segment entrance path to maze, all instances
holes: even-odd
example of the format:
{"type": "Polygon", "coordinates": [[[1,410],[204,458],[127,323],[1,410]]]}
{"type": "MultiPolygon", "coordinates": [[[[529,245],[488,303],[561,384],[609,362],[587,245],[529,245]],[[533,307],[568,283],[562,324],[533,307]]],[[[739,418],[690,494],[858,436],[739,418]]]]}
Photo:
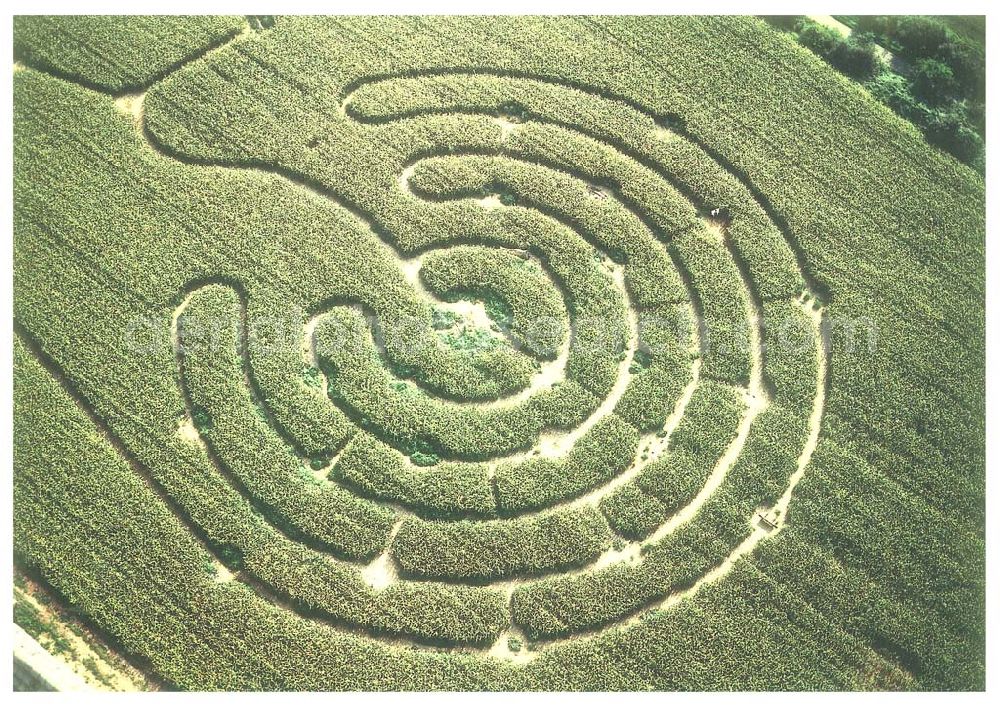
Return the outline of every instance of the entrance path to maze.
{"type": "MultiPolygon", "coordinates": [[[[95,44],[72,45],[74,26],[43,17],[16,23],[15,315],[16,423],[15,547],[23,562],[151,675],[182,688],[689,687],[908,687],[976,677],[975,664],[948,678],[927,665],[943,649],[907,632],[930,600],[890,578],[885,589],[843,527],[874,522],[878,512],[851,506],[859,483],[836,475],[849,468],[898,494],[902,480],[885,477],[878,452],[858,447],[850,378],[837,413],[828,413],[836,372],[861,366],[839,347],[832,315],[847,261],[817,259],[794,215],[767,196],[745,161],[707,137],[695,88],[637,24],[604,21],[344,20],[178,19],[136,36],[124,20],[96,22],[95,44]],[[874,613],[845,623],[856,596],[818,601],[809,579],[829,573],[826,588],[865,587],[874,613]],[[761,654],[750,660],[700,642],[714,633],[740,632],[761,654]],[[827,542],[807,517],[824,508],[835,539],[827,542]],[[821,456],[829,469],[803,502],[799,500],[821,456]]],[[[952,555],[958,575],[974,574],[981,545],[975,518],[943,519],[975,497],[983,479],[968,478],[943,496],[929,479],[913,478],[903,502],[954,530],[952,546],[910,551],[952,555]]],[[[759,38],[777,56],[795,55],[753,20],[686,20],[662,27],[677,45],[693,51],[714,31],[759,38]]],[[[982,187],[955,166],[921,152],[913,170],[958,171],[939,187],[945,201],[982,187]]],[[[969,620],[945,608],[924,620],[958,645],[970,640],[969,620]]],[[[738,131],[750,107],[717,104],[738,131]]],[[[957,400],[966,384],[958,378],[941,393],[957,400]]],[[[841,87],[814,66],[812,80],[841,87]]],[[[911,139],[892,125],[885,129],[897,142],[911,139]]],[[[975,343],[975,322],[958,334],[975,343]]]]}

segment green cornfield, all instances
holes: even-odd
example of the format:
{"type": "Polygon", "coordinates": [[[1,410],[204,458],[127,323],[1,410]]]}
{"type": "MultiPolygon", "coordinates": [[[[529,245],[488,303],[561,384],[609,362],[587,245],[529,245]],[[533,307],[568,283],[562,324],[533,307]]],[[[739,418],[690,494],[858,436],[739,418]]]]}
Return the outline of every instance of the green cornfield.
{"type": "Polygon", "coordinates": [[[99,653],[155,690],[981,690],[985,680],[985,180],[785,33],[753,17],[18,17],[14,19],[13,434],[16,618],[29,634],[46,631],[24,603],[36,595],[69,616],[99,653]]]}

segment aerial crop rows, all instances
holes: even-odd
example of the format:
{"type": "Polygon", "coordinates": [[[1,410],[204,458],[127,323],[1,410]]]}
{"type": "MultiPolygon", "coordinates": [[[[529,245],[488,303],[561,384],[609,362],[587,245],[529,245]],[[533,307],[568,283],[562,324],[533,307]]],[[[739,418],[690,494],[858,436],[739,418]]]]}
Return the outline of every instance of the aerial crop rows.
{"type": "Polygon", "coordinates": [[[796,467],[795,454],[785,451],[801,440],[793,424],[780,432],[769,431],[770,427],[783,421],[781,408],[772,407],[759,416],[748,437],[745,449],[717,491],[698,511],[696,517],[659,541],[644,547],[641,560],[636,564],[625,563],[578,575],[546,579],[516,590],[511,604],[513,620],[532,638],[549,638],[597,628],[628,617],[646,608],[657,599],[689,587],[715,566],[754,531],[749,522],[756,508],[772,504],[796,467]]]}
{"type": "Polygon", "coordinates": [[[15,18],[14,23],[17,39],[15,50],[25,61],[59,75],[86,75],[86,82],[99,89],[117,93],[136,90],[147,84],[150,78],[166,74],[176,66],[211,47],[229,40],[246,26],[242,17],[147,17],[37,16],[15,18]],[[129,35],[129,41],[121,42],[124,35],[129,35]]]}
{"type": "Polygon", "coordinates": [[[440,299],[470,297],[490,303],[501,310],[499,315],[510,320],[494,323],[503,324],[515,341],[541,359],[554,359],[567,337],[565,310],[557,289],[549,282],[538,277],[537,266],[531,261],[512,253],[469,246],[459,246],[444,253],[432,252],[421,262],[420,277],[425,286],[440,299]],[[497,299],[509,309],[509,315],[496,303],[497,299]]]}
{"type": "Polygon", "coordinates": [[[432,578],[477,581],[495,579],[521,574],[534,574],[577,566],[595,559],[610,541],[607,525],[599,513],[591,508],[550,511],[524,519],[475,522],[463,521],[450,522],[406,520],[393,540],[392,551],[405,574],[432,578]]]}
{"type": "Polygon", "coordinates": [[[425,444],[453,458],[477,459],[512,452],[525,447],[550,421],[549,415],[558,420],[560,415],[568,415],[587,401],[586,392],[571,383],[537,393],[522,403],[480,410],[461,403],[436,399],[415,388],[407,386],[379,364],[378,355],[364,321],[352,312],[339,309],[322,322],[316,333],[321,368],[329,382],[330,395],[362,422],[363,427],[377,430],[401,446],[425,444]]]}
{"type": "Polygon", "coordinates": [[[685,415],[671,436],[669,452],[646,466],[634,479],[603,499],[601,505],[613,528],[624,537],[635,540],[642,539],[669,520],[671,516],[692,500],[708,479],[713,466],[735,434],[743,406],[734,390],[718,383],[706,380],[698,386],[686,408],[685,415]]]}
{"type": "Polygon", "coordinates": [[[518,463],[498,466],[494,473],[499,510],[504,514],[526,509],[542,508],[560,500],[570,498],[608,482],[625,471],[635,459],[639,438],[637,431],[616,415],[610,414],[597,422],[579,438],[565,457],[557,460],[546,457],[529,458],[518,463]]]}
{"type": "Polygon", "coordinates": [[[401,503],[423,516],[434,518],[451,518],[465,516],[492,517],[497,513],[486,464],[440,462],[428,468],[420,468],[408,463],[404,455],[366,432],[359,432],[346,447],[331,472],[331,478],[349,486],[361,494],[376,499],[401,503]]]}
{"type": "Polygon", "coordinates": [[[18,20],[15,27],[15,551],[70,603],[169,684],[184,688],[514,687],[975,686],[982,554],[977,386],[962,369],[980,361],[981,283],[969,275],[981,254],[981,217],[964,202],[982,199],[981,181],[923,145],[811,56],[752,19],[463,19],[279,18],[272,23],[176,18],[128,49],[141,59],[119,66],[86,55],[122,56],[123,25],[95,20],[90,51],[54,20],[18,20]],[[864,316],[879,324],[876,349],[866,348],[864,316]],[[834,315],[852,319],[854,350],[834,315]],[[968,461],[953,451],[954,440],[968,442],[968,461]],[[767,82],[778,69],[796,81],[767,82]]]}
{"type": "MultiPolygon", "coordinates": [[[[253,588],[275,592],[309,615],[328,616],[367,631],[478,646],[498,635],[497,591],[467,587],[483,594],[482,627],[460,636],[461,622],[434,623],[434,611],[419,611],[393,622],[359,614],[322,587],[356,585],[365,563],[384,551],[401,574],[376,592],[380,611],[443,594],[446,607],[471,600],[475,594],[455,593],[463,585],[520,579],[508,614],[531,638],[549,638],[605,624],[668,592],[675,583],[657,575],[636,585],[626,604],[607,603],[608,620],[578,619],[557,630],[542,629],[524,597],[539,596],[564,581],[567,599],[594,578],[630,567],[645,577],[645,564],[590,567],[613,544],[611,501],[635,486],[660,503],[657,522],[644,533],[619,530],[626,539],[647,535],[693,498],[730,439],[735,420],[718,416],[718,406],[737,408],[730,385],[749,383],[751,347],[713,329],[746,325],[750,297],[723,231],[742,217],[735,209],[711,229],[700,219],[710,204],[689,202],[653,160],[627,145],[625,128],[580,133],[573,123],[512,117],[510,138],[489,139],[466,126],[478,118],[443,114],[392,121],[391,145],[444,125],[443,148],[398,152],[401,177],[367,195],[365,207],[350,210],[382,242],[378,258],[348,270],[329,294],[292,312],[291,329],[310,328],[285,340],[254,322],[280,314],[282,301],[272,290],[225,271],[217,279],[187,278],[189,293],[175,308],[178,379],[184,404],[181,427],[201,441],[186,453],[204,455],[252,514],[273,528],[266,554],[245,540],[207,544],[253,588]],[[514,350],[496,335],[461,338],[469,329],[447,305],[461,297],[485,304],[493,325],[516,325],[542,315],[557,319],[568,340],[561,380],[495,405],[487,401],[526,387],[534,369],[527,356],[552,360],[541,348],[514,350]],[[397,257],[418,258],[419,283],[443,303],[431,309],[410,279],[378,270],[397,257]],[[663,429],[691,373],[691,358],[700,358],[703,378],[674,431],[663,429]],[[547,434],[563,435],[593,417],[558,453],[522,455],[547,434]],[[651,440],[669,437],[669,448],[656,460],[641,451],[651,440]],[[307,406],[272,403],[296,381],[295,399],[312,401],[307,406]],[[625,474],[634,477],[609,496],[599,488],[625,474]],[[321,412],[315,393],[326,394],[340,418],[321,412]],[[199,318],[222,323],[199,341],[199,318]],[[542,267],[528,268],[510,249],[528,252],[542,267]],[[401,504],[405,517],[378,507],[377,500],[401,504]],[[329,430],[329,440],[310,434],[309,427],[329,430]],[[455,590],[425,580],[458,581],[455,590]],[[361,271],[380,286],[361,284],[361,271]],[[305,425],[312,414],[328,422],[305,425]]],[[[694,577],[704,573],[726,543],[718,542],[698,561],[677,564],[694,577]]],[[[752,505],[740,511],[720,510],[735,526],[748,528],[752,505]]],[[[684,547],[700,526],[680,524],[687,534],[665,536],[684,547]]],[[[309,190],[320,180],[285,176],[309,190]]],[[[277,262],[290,256],[281,248],[272,256],[277,262]]],[[[523,325],[511,343],[525,342],[523,325]]]]}
{"type": "Polygon", "coordinates": [[[194,292],[177,322],[183,386],[190,399],[191,423],[216,457],[264,507],[281,520],[283,526],[296,528],[304,534],[350,557],[372,558],[385,543],[393,518],[392,513],[373,504],[366,503],[335,487],[319,487],[303,478],[301,462],[287,450],[259,412],[246,384],[240,354],[242,333],[238,324],[239,302],[234,293],[218,285],[194,292]],[[225,323],[213,329],[212,340],[190,333],[191,325],[200,322],[225,323]]]}

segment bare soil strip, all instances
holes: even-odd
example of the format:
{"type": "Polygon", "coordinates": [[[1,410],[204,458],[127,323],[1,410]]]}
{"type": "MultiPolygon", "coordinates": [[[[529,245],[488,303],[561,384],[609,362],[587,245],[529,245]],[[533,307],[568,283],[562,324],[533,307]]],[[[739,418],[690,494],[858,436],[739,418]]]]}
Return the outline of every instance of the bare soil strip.
{"type": "Polygon", "coordinates": [[[14,656],[27,665],[55,690],[60,691],[137,691],[143,688],[130,675],[109,662],[91,646],[90,642],[61,619],[52,609],[41,602],[26,588],[14,587],[15,600],[27,604],[45,626],[45,631],[36,638],[27,633],[23,628],[15,624],[14,656]],[[58,653],[53,650],[57,642],[64,647],[58,653]]]}
{"type": "Polygon", "coordinates": [[[19,661],[30,668],[49,689],[62,692],[71,692],[90,691],[96,689],[72,669],[66,661],[57,658],[51,654],[18,625],[14,623],[13,647],[15,663],[19,661]]]}

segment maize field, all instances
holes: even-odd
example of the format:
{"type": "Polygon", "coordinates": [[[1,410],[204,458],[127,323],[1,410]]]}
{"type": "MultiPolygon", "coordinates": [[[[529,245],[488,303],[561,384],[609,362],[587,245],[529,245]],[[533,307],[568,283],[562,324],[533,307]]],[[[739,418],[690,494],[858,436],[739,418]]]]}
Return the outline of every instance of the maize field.
{"type": "Polygon", "coordinates": [[[37,17],[14,19],[14,547],[16,567],[72,609],[112,651],[162,688],[190,690],[982,690],[985,670],[984,181],[807,50],[756,18],[37,17]]]}

